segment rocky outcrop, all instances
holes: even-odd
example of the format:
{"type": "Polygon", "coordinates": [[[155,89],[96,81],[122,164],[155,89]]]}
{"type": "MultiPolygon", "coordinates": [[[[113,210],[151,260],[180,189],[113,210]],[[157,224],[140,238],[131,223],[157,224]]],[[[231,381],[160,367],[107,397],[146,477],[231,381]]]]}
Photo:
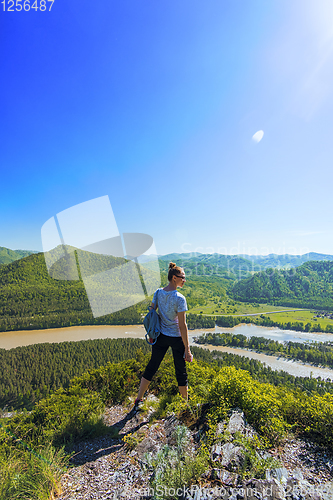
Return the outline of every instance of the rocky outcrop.
{"type": "MultiPolygon", "coordinates": [[[[286,442],[283,447],[263,452],[257,451],[259,459],[279,460],[279,464],[267,471],[262,479],[251,477],[244,479],[244,468],[246,464],[246,450],[237,437],[250,438],[256,434],[252,427],[246,422],[244,415],[239,409],[235,409],[226,420],[218,424],[216,433],[217,443],[209,450],[213,466],[208,469],[197,484],[185,485],[179,496],[171,494],[171,499],[194,500],[287,500],[333,500],[333,488],[331,470],[332,457],[324,450],[309,442],[295,439],[286,442]]],[[[72,459],[73,466],[63,478],[63,492],[57,500],[106,500],[111,499],[146,500],[153,498],[154,494],[151,488],[152,471],[144,467],[147,453],[155,457],[166,444],[171,448],[176,447],[175,432],[181,422],[173,416],[149,423],[150,411],[133,414],[128,407],[116,406],[105,410],[105,421],[115,433],[73,445],[71,449],[75,454],[72,459]]],[[[197,427],[192,425],[189,434],[190,453],[194,453],[205,433],[205,424],[201,423],[197,427]]]]}

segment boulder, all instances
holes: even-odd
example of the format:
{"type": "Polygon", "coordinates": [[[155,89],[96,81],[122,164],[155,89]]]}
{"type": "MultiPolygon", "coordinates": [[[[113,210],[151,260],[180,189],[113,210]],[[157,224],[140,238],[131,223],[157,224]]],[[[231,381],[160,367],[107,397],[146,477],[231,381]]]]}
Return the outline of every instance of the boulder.
{"type": "Polygon", "coordinates": [[[244,460],[243,452],[241,447],[233,445],[232,443],[226,443],[223,445],[219,444],[215,444],[212,448],[211,453],[211,457],[213,461],[219,460],[222,467],[224,467],[230,471],[241,466],[244,460]]]}
{"type": "Polygon", "coordinates": [[[244,413],[242,412],[237,411],[233,411],[229,420],[229,422],[225,430],[231,434],[235,434],[237,432],[241,433],[243,436],[245,432],[245,424],[244,413]]]}

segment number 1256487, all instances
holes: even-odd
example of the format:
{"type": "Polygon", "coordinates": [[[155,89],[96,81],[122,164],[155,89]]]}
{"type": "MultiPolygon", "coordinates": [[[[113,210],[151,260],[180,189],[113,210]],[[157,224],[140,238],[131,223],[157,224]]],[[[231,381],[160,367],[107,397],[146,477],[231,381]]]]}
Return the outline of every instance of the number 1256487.
{"type": "Polygon", "coordinates": [[[52,5],[53,7],[54,0],[4,0],[0,2],[3,6],[3,11],[23,11],[21,10],[28,11],[32,10],[39,11],[51,11],[52,5]]]}

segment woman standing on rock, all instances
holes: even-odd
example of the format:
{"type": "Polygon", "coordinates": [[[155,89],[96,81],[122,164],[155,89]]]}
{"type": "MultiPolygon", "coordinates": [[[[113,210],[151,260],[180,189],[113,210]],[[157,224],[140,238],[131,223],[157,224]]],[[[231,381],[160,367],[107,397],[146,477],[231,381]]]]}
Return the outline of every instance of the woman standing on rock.
{"type": "Polygon", "coordinates": [[[170,262],[169,266],[168,277],[169,284],[164,288],[159,288],[154,294],[151,307],[157,309],[160,317],[160,328],[161,332],[152,348],[152,354],[141,380],[138,396],[134,404],[134,408],[137,409],[142,401],[143,396],[166,353],[170,346],[172,350],[176,375],[180,394],[184,399],[188,400],[187,374],[185,361],[192,361],[192,356],[189,345],[188,334],[185,313],[188,309],[185,297],[177,291],[177,287],[182,288],[185,282],[185,271],[174,263],[170,262]]]}

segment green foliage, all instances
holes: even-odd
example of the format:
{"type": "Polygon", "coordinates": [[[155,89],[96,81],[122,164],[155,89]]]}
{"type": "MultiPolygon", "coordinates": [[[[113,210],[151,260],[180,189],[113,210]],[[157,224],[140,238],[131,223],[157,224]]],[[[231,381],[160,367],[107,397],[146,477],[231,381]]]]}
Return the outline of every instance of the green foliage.
{"type": "Polygon", "coordinates": [[[12,445],[6,448],[0,446],[0,500],[48,500],[61,492],[60,480],[62,475],[66,470],[69,460],[69,456],[64,453],[63,449],[56,449],[49,445],[44,445],[37,448],[38,452],[38,456],[26,450],[22,450],[12,445]]]}
{"type": "Polygon", "coordinates": [[[104,407],[103,403],[99,394],[95,392],[91,392],[76,385],[71,386],[68,390],[60,389],[53,394],[37,403],[33,410],[29,413],[19,414],[10,419],[5,428],[7,435],[14,435],[18,440],[28,443],[41,444],[45,442],[51,442],[57,445],[85,436],[94,434],[95,427],[100,428],[100,420],[104,407]]]}
{"type": "MultiPolygon", "coordinates": [[[[149,301],[97,318],[93,317],[82,279],[69,281],[54,279],[50,276],[47,270],[43,253],[37,253],[0,267],[0,331],[6,331],[26,329],[44,329],[76,325],[103,324],[142,324],[142,314],[149,301]]],[[[110,257],[98,256],[98,261],[103,268],[110,268],[118,265],[125,260],[110,257]]],[[[95,254],[84,252],[86,261],[87,269],[97,267],[95,254]]]]}
{"type": "Polygon", "coordinates": [[[277,305],[281,305],[293,307],[318,308],[326,310],[332,310],[333,292],[333,262],[329,261],[311,261],[303,264],[295,269],[285,270],[269,269],[237,282],[232,289],[232,293],[235,299],[248,302],[265,302],[277,305]]]}
{"type": "Polygon", "coordinates": [[[177,496],[177,490],[181,491],[185,487],[190,486],[192,482],[198,480],[208,467],[208,458],[206,454],[199,451],[196,455],[190,441],[189,432],[186,426],[181,425],[176,427],[175,432],[175,439],[176,443],[173,448],[166,444],[154,457],[152,453],[144,454],[148,467],[154,471],[150,483],[153,491],[155,499],[167,499],[174,500],[177,496]]]}
{"type": "Polygon", "coordinates": [[[197,339],[197,344],[208,344],[215,345],[232,346],[258,350],[272,354],[281,354],[288,358],[301,360],[307,363],[313,363],[333,367],[333,347],[331,342],[317,342],[314,344],[306,344],[290,341],[282,343],[262,337],[252,337],[248,338],[244,335],[227,333],[208,333],[201,336],[197,339]]]}
{"type": "Polygon", "coordinates": [[[252,379],[248,372],[241,370],[237,370],[233,367],[222,368],[214,380],[210,391],[209,400],[213,407],[212,411],[214,414],[214,408],[220,409],[222,400],[227,408],[231,408],[240,407],[243,411],[248,421],[255,426],[256,430],[271,444],[275,444],[283,438],[287,427],[286,423],[279,416],[282,410],[281,402],[276,398],[278,390],[269,384],[260,383],[252,379]]]}
{"type": "Polygon", "coordinates": [[[215,326],[216,318],[207,316],[197,315],[189,313],[186,317],[187,324],[189,329],[211,328],[215,328],[215,326]]]}
{"type": "Polygon", "coordinates": [[[145,436],[143,433],[141,434],[134,435],[133,433],[128,433],[123,437],[123,441],[125,442],[127,450],[131,451],[143,440],[145,436]]]}
{"type": "Polygon", "coordinates": [[[208,415],[216,422],[216,414],[220,419],[221,409],[238,407],[243,410],[246,418],[262,436],[267,444],[274,445],[281,441],[287,432],[294,431],[308,436],[329,447],[333,447],[333,394],[320,395],[316,394],[308,394],[299,390],[292,391],[284,387],[275,387],[270,384],[261,383],[255,380],[245,370],[237,370],[233,367],[226,367],[221,369],[213,382],[208,401],[213,405],[208,415]]]}
{"type": "Polygon", "coordinates": [[[138,385],[148,359],[139,354],[137,359],[132,359],[118,363],[109,363],[105,366],[99,368],[88,372],[79,377],[75,377],[71,382],[74,387],[78,386],[91,392],[99,394],[104,404],[115,404],[124,402],[129,396],[137,392],[138,385]]]}
{"type": "Polygon", "coordinates": [[[110,362],[117,362],[134,357],[139,348],[146,354],[152,350],[146,342],[140,339],[127,339],[100,339],[75,342],[49,343],[18,347],[10,350],[0,349],[0,365],[2,369],[0,375],[0,406],[4,407],[6,405],[16,409],[24,407],[28,409],[32,408],[34,403],[45,397],[52,391],[61,387],[65,388],[69,387],[70,381],[73,377],[81,375],[89,370],[98,368],[110,362]]]}
{"type": "Polygon", "coordinates": [[[20,250],[15,250],[15,251],[4,247],[0,247],[0,264],[7,264],[25,257],[31,254],[38,253],[34,251],[20,250]]]}
{"type": "MultiPolygon", "coordinates": [[[[333,448],[333,395],[329,393],[321,395],[317,391],[320,381],[292,377],[287,374],[276,373],[257,362],[244,358],[207,351],[194,347],[195,361],[188,364],[189,390],[190,398],[188,404],[177,394],[178,390],[171,356],[166,356],[151,384],[151,388],[159,397],[159,406],[155,415],[165,415],[171,411],[196,420],[205,407],[207,420],[211,428],[198,454],[191,449],[186,431],[179,431],[176,448],[165,447],[156,457],[151,457],[150,464],[156,472],[151,485],[164,484],[175,488],[179,485],[189,484],[200,476],[207,466],[209,456],[208,446],[212,443],[214,424],[225,418],[231,408],[238,407],[243,410],[246,418],[258,432],[264,445],[278,444],[288,432],[293,432],[307,436],[333,448]],[[248,367],[253,373],[243,370],[236,367],[248,367]],[[264,381],[265,379],[274,381],[276,385],[264,381]],[[230,363],[237,366],[222,366],[230,363]]],[[[3,419],[0,431],[0,460],[5,461],[8,457],[8,465],[3,470],[4,498],[44,498],[42,493],[29,493],[30,497],[14,496],[16,490],[22,494],[23,488],[28,488],[23,475],[40,477],[36,467],[43,468],[43,474],[51,479],[41,481],[49,491],[56,490],[56,475],[49,462],[53,463],[50,457],[44,460],[45,448],[54,446],[61,447],[64,443],[87,436],[91,437],[108,431],[100,419],[105,404],[124,402],[137,393],[140,379],[149,357],[138,351],[136,358],[100,367],[73,379],[67,389],[61,388],[37,403],[30,413],[25,411],[9,419],[3,419]],[[14,465],[18,459],[27,464],[24,472],[15,473],[24,465],[14,465]]],[[[251,471],[259,476],[267,464],[260,455],[254,455],[255,443],[244,443],[245,453],[244,477],[251,475],[251,471]]],[[[138,435],[126,438],[128,447],[134,447],[142,437],[138,435]]],[[[321,388],[332,388],[329,383],[321,388]]]]}
{"type": "Polygon", "coordinates": [[[236,432],[233,440],[233,444],[242,446],[244,455],[244,461],[238,473],[245,479],[253,478],[265,479],[266,475],[266,471],[280,466],[279,462],[270,456],[266,457],[258,451],[263,447],[263,445],[258,437],[248,438],[236,432]]]}
{"type": "Polygon", "coordinates": [[[289,417],[292,423],[296,422],[298,430],[315,439],[324,445],[328,446],[332,449],[333,445],[333,394],[326,394],[322,396],[314,395],[311,397],[307,395],[304,397],[299,399],[297,407],[288,408],[289,410],[289,417]]]}

